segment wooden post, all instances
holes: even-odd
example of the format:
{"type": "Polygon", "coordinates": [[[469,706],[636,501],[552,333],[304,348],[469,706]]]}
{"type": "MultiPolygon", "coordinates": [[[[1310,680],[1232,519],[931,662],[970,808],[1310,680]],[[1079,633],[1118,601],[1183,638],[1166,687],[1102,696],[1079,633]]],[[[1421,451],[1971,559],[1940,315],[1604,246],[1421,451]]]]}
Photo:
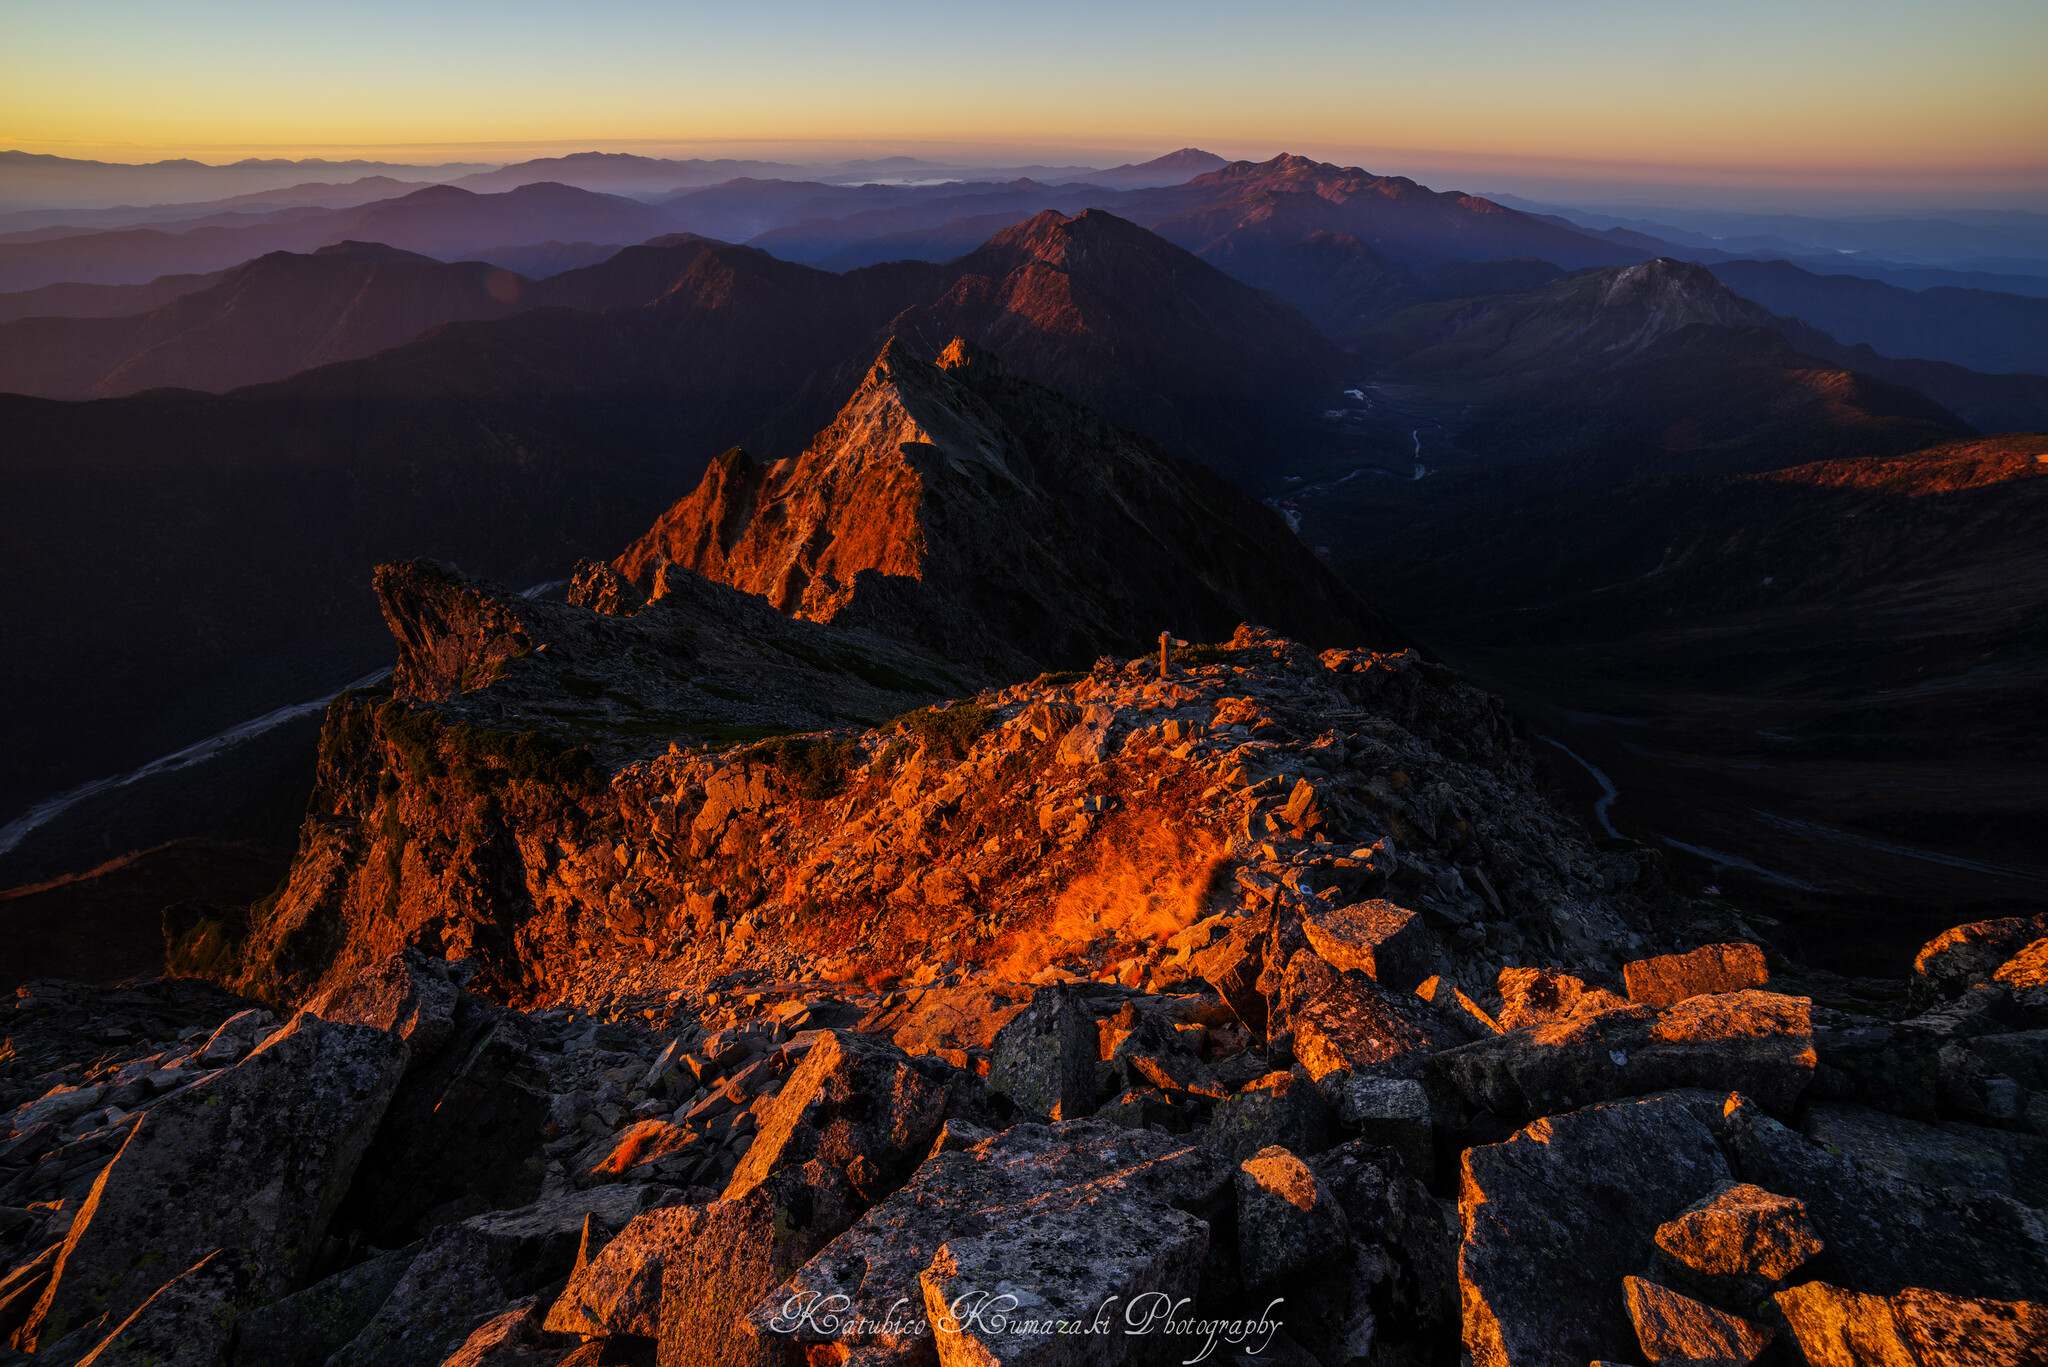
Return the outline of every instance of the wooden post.
{"type": "Polygon", "coordinates": [[[1174,638],[1170,631],[1162,631],[1160,638],[1160,678],[1165,679],[1171,676],[1171,662],[1170,655],[1174,638]]]}

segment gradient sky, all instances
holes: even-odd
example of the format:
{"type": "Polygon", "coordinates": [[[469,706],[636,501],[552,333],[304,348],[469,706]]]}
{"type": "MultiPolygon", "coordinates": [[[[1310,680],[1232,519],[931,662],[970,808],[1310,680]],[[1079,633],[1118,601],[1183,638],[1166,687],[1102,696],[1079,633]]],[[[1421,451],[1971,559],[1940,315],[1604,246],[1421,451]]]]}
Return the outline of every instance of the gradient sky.
{"type": "Polygon", "coordinates": [[[0,0],[0,147],[131,162],[183,154],[214,162],[251,154],[499,161],[582,148],[797,158],[827,153],[986,151],[1102,162],[1192,144],[1234,156],[1285,149],[1349,160],[1398,152],[1445,167],[1542,166],[1597,179],[2039,189],[2048,183],[2048,4],[2040,0],[1773,0],[1710,4],[1439,0],[1435,3],[1067,3],[698,3],[353,0],[349,4],[0,0]]]}

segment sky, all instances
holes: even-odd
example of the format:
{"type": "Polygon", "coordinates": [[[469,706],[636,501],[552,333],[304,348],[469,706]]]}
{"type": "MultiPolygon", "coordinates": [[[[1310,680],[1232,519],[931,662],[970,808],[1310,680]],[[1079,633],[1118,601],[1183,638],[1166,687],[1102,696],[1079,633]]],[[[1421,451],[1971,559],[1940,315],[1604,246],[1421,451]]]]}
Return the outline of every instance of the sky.
{"type": "Polygon", "coordinates": [[[580,149],[804,159],[895,152],[1108,164],[1194,144],[1233,157],[1292,151],[1391,171],[1488,183],[1735,185],[1999,194],[2048,189],[2048,4],[2040,0],[1769,0],[1695,4],[1460,0],[1262,4],[1135,0],[833,4],[796,0],[700,3],[352,0],[351,4],[0,0],[0,147],[114,161],[285,155],[416,161],[507,161],[580,149]]]}

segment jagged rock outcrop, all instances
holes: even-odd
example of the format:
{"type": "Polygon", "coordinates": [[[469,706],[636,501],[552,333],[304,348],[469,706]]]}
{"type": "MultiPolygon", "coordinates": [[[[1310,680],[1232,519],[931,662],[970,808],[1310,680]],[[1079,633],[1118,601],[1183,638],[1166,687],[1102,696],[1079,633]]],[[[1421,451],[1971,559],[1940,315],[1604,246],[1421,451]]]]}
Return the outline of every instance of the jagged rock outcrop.
{"type": "Polygon", "coordinates": [[[589,569],[577,600],[614,611],[662,590],[655,580],[662,565],[677,565],[762,597],[784,613],[816,621],[862,626],[977,667],[1012,676],[1086,664],[1105,652],[1142,653],[1163,630],[1198,641],[1223,637],[1240,621],[1254,621],[1313,645],[1399,649],[1401,634],[1294,537],[1280,518],[1206,468],[1182,461],[1059,394],[1021,379],[983,349],[956,337],[932,365],[899,339],[887,344],[834,422],[798,457],[763,467],[736,449],[715,460],[700,484],[602,572],[589,569]]]}

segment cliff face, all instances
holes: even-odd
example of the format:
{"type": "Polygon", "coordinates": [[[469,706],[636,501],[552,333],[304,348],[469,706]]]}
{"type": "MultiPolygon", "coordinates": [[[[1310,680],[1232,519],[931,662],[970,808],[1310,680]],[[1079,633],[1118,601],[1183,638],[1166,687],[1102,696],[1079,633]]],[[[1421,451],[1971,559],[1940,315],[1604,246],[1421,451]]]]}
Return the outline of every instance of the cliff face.
{"type": "Polygon", "coordinates": [[[1401,636],[1372,606],[1305,549],[1278,517],[1206,469],[1174,458],[1063,396],[1023,380],[974,344],[955,338],[933,366],[897,340],[888,344],[834,422],[798,458],[763,467],[736,450],[717,460],[698,487],[612,563],[617,573],[646,595],[663,563],[674,563],[764,598],[781,612],[817,621],[859,624],[963,661],[1008,673],[1082,665],[1104,652],[1139,653],[1165,628],[1189,639],[1216,639],[1247,619],[1313,644],[1399,648],[1401,636]]]}

